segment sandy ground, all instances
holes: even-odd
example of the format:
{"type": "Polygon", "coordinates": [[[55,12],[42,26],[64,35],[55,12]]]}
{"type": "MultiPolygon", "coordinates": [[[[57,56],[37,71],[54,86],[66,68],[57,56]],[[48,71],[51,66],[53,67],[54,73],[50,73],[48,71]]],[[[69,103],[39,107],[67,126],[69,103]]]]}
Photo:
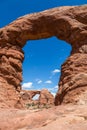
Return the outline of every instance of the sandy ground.
{"type": "Polygon", "coordinates": [[[62,106],[53,107],[48,109],[34,110],[28,110],[10,109],[0,109],[0,130],[87,130],[87,105],[60,105],[62,106]]]}

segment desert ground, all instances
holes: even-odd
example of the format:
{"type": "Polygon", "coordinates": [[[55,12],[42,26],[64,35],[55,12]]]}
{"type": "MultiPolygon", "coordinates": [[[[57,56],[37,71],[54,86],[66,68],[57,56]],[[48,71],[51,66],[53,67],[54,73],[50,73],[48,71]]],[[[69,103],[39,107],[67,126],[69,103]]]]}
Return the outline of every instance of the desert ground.
{"type": "Polygon", "coordinates": [[[82,104],[76,105],[68,104],[70,105],[66,105],[54,106],[50,108],[36,109],[31,109],[33,110],[27,109],[0,109],[0,130],[50,130],[69,130],[87,130],[87,105],[82,104]]]}

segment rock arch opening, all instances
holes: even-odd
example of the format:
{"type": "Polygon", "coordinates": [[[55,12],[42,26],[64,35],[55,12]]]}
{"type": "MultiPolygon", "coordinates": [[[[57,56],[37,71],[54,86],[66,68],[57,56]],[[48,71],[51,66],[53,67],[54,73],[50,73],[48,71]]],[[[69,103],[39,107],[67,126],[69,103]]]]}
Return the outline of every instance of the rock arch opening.
{"type": "Polygon", "coordinates": [[[32,99],[33,100],[39,100],[40,94],[36,94],[32,99]]]}
{"type": "Polygon", "coordinates": [[[67,42],[62,41],[55,37],[51,37],[51,38],[39,40],[34,40],[30,41],[25,45],[23,49],[25,57],[24,61],[23,62],[23,85],[22,83],[23,89],[28,90],[40,90],[44,88],[46,88],[54,95],[55,95],[58,89],[58,83],[60,78],[61,72],[61,66],[69,56],[71,51],[71,47],[70,44],[66,43],[67,42]]]}
{"type": "Polygon", "coordinates": [[[81,94],[82,95],[85,91],[87,94],[87,5],[83,5],[85,6],[74,6],[68,7],[70,6],[56,8],[47,10],[42,12],[32,14],[21,17],[16,20],[5,27],[0,29],[0,86],[1,92],[0,90],[0,95],[2,95],[2,100],[5,96],[4,100],[8,102],[8,104],[15,104],[20,101],[20,93],[21,89],[22,73],[22,64],[24,57],[24,55],[22,49],[28,40],[34,40],[52,37],[53,36],[55,36],[62,40],[66,41],[66,42],[71,44],[72,48],[72,52],[71,55],[62,66],[61,78],[60,79],[59,86],[59,90],[57,94],[56,93],[55,104],[56,105],[63,103],[68,103],[72,102],[74,103],[79,102],[81,94]],[[4,90],[7,90],[6,93],[3,93],[4,90]],[[13,99],[14,103],[11,103],[13,99]],[[11,92],[13,93],[11,96],[11,92]]]}

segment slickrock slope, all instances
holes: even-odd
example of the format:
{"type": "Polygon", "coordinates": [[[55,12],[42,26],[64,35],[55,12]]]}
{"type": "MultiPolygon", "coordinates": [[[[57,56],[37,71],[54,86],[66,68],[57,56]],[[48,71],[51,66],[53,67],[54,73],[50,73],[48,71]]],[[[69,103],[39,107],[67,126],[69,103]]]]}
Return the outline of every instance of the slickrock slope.
{"type": "Polygon", "coordinates": [[[62,105],[48,109],[38,110],[29,111],[31,110],[26,110],[8,109],[0,109],[0,130],[65,130],[87,130],[87,105],[62,105]]]}
{"type": "MultiPolygon", "coordinates": [[[[22,64],[24,56],[23,51],[22,53],[22,48],[26,43],[27,40],[32,40],[46,38],[54,36],[71,44],[72,48],[71,56],[70,56],[62,66],[62,72],[59,85],[59,90],[56,96],[55,101],[55,105],[57,105],[63,103],[75,103],[80,101],[81,96],[87,90],[87,5],[82,5],[84,6],[69,6],[56,8],[37,13],[26,15],[17,19],[17,20],[11,23],[3,28],[0,29],[0,91],[1,89],[0,93],[2,100],[6,94],[5,101],[7,98],[8,102],[8,107],[10,103],[11,105],[11,101],[10,99],[14,100],[14,106],[19,101],[20,97],[21,96],[17,93],[21,90],[20,82],[21,84],[22,78],[22,64]],[[7,93],[9,93],[9,89],[11,89],[12,94],[8,94],[8,96],[7,97],[7,93]],[[16,100],[13,99],[13,94],[16,98],[16,100]],[[3,93],[3,89],[5,89],[4,94],[3,93]],[[10,87],[5,87],[8,86],[10,87]]],[[[13,100],[12,103],[13,105],[13,100]]]]}

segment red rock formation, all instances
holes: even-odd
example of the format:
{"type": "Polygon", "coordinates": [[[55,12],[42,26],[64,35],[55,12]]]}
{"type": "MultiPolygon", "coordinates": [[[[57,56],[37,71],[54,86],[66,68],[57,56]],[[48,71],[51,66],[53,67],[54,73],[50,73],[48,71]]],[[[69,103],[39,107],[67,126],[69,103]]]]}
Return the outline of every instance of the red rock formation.
{"type": "Polygon", "coordinates": [[[22,98],[25,105],[28,104],[33,104],[31,103],[36,104],[37,104],[41,106],[42,105],[47,105],[45,104],[50,105],[54,105],[54,96],[46,89],[41,89],[43,90],[38,91],[40,90],[23,90],[20,92],[21,96],[21,98],[22,98]],[[39,95],[38,99],[34,100],[33,98],[36,94],[37,95],[38,93],[39,95]]]}
{"type": "MultiPolygon", "coordinates": [[[[20,96],[19,92],[21,89],[21,84],[20,84],[22,80],[22,63],[24,56],[24,55],[21,48],[17,45],[14,45],[14,46],[8,43],[5,44],[3,41],[1,44],[0,42],[0,91],[1,89],[0,93],[1,99],[3,99],[0,103],[1,105],[1,102],[4,102],[5,106],[18,107],[18,104],[20,104],[20,108],[22,106],[20,102],[20,96]]],[[[3,104],[2,107],[4,107],[3,104]]]]}
{"type": "Polygon", "coordinates": [[[20,93],[23,100],[28,100],[26,101],[32,100],[32,99],[36,94],[40,94],[40,91],[38,90],[22,90],[20,93]]]}
{"type": "Polygon", "coordinates": [[[53,105],[54,103],[54,96],[47,90],[49,89],[42,89],[40,93],[39,101],[41,105],[42,104],[47,105],[45,104],[53,105]]]}
{"type": "Polygon", "coordinates": [[[80,99],[80,97],[79,96],[85,92],[87,93],[87,54],[81,53],[83,54],[77,53],[76,54],[72,54],[62,66],[62,72],[59,84],[59,90],[57,94],[55,100],[56,98],[55,103],[57,105],[63,103],[70,103],[74,102],[75,103],[79,101],[80,99]]]}
{"type": "Polygon", "coordinates": [[[22,47],[25,45],[27,40],[32,40],[51,37],[54,36],[58,37],[59,39],[64,40],[69,43],[70,43],[72,47],[72,51],[71,55],[67,60],[62,67],[62,72],[60,81],[59,86],[59,90],[56,96],[55,100],[55,104],[57,105],[63,103],[71,102],[75,102],[79,101],[79,97],[83,92],[87,90],[87,5],[82,5],[84,6],[69,6],[56,8],[44,11],[43,12],[26,15],[17,19],[17,20],[13,22],[1,29],[0,30],[0,82],[0,96],[1,94],[3,99],[4,97],[2,93],[4,88],[5,92],[5,96],[9,90],[8,85],[12,91],[14,92],[12,94],[5,97],[9,101],[11,102],[10,99],[14,100],[13,99],[12,95],[14,95],[15,95],[17,103],[19,101],[19,97],[17,93],[18,90],[19,92],[21,88],[20,83],[22,80],[22,63],[24,56],[22,51],[22,47]]]}

